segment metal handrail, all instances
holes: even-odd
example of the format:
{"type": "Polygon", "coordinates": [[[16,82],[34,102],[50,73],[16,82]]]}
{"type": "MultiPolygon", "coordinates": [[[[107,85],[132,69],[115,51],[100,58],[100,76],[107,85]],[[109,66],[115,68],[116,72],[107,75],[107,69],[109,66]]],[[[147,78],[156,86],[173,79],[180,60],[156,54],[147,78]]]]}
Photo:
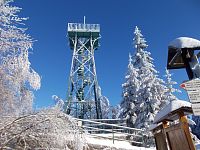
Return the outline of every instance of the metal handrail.
{"type": "MultiPolygon", "coordinates": [[[[107,133],[108,134],[112,134],[113,145],[115,140],[125,141],[125,138],[124,140],[122,136],[121,140],[118,136],[118,138],[116,138],[116,134],[121,134],[127,136],[134,136],[135,138],[139,138],[138,141],[134,141],[133,139],[127,140],[130,142],[138,143],[142,144],[144,141],[143,136],[144,130],[140,129],[127,127],[121,126],[114,124],[102,122],[96,122],[98,121],[102,121],[101,119],[99,120],[98,119],[94,121],[93,120],[89,120],[74,118],[74,119],[78,121],[79,126],[80,130],[85,130],[87,134],[89,134],[91,136],[95,135],[97,137],[102,137],[102,135],[107,133]]],[[[105,137],[103,138],[107,138],[111,139],[111,137],[105,137]]],[[[108,121],[112,121],[112,118],[111,120],[107,119],[106,120],[108,121]]]]}
{"type": "Polygon", "coordinates": [[[83,126],[84,128],[93,129],[95,129],[92,131],[105,131],[111,133],[117,133],[125,135],[131,135],[129,136],[133,135],[137,137],[143,137],[141,135],[133,134],[120,132],[115,130],[116,129],[102,129],[91,127],[83,126]]]}
{"type": "Polygon", "coordinates": [[[93,123],[101,125],[105,125],[113,127],[117,127],[127,129],[135,130],[139,131],[143,131],[144,130],[140,129],[128,127],[121,126],[113,124],[108,123],[104,123],[90,120],[87,120],[75,118],[74,119],[79,121],[86,122],[93,123]]]}

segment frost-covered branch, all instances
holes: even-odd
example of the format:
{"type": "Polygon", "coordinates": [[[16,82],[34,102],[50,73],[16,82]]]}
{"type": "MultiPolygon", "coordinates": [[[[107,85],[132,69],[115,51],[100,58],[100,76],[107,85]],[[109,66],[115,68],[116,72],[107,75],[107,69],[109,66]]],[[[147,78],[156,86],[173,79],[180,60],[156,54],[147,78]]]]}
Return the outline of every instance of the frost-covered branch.
{"type": "Polygon", "coordinates": [[[29,35],[25,33],[26,29],[23,22],[28,18],[21,18],[16,14],[20,12],[21,8],[16,7],[9,4],[13,1],[11,0],[0,0],[0,114],[3,115],[7,114],[18,115],[30,112],[32,108],[32,104],[34,96],[33,94],[33,90],[38,90],[40,87],[40,76],[31,68],[31,64],[29,60],[29,50],[32,49],[33,39],[29,35]]]}
{"type": "Polygon", "coordinates": [[[74,149],[81,150],[87,146],[84,133],[80,134],[80,130],[78,126],[76,121],[72,118],[59,110],[57,106],[54,108],[47,109],[39,112],[24,116],[18,118],[10,116],[4,117],[6,116],[0,118],[0,149],[10,148],[13,149],[74,149]]]}

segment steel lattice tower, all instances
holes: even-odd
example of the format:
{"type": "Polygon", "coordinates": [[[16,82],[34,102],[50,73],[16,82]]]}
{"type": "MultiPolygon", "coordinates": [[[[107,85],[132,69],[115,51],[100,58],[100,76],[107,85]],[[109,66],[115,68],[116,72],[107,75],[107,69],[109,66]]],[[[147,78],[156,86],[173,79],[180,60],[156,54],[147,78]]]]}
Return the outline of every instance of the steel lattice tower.
{"type": "Polygon", "coordinates": [[[102,118],[101,108],[100,101],[99,88],[97,80],[96,69],[95,65],[94,52],[99,46],[100,32],[100,24],[85,24],[85,16],[83,24],[79,23],[68,23],[68,31],[69,45],[71,50],[73,50],[72,60],[70,73],[68,89],[66,105],[66,109],[67,113],[75,117],[85,119],[95,118],[99,119],[102,118]]]}

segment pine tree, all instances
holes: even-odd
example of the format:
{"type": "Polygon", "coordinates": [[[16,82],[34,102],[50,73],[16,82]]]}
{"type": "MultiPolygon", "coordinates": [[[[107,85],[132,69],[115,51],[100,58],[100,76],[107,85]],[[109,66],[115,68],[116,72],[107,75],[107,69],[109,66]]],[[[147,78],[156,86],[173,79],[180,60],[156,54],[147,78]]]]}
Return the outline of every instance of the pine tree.
{"type": "Polygon", "coordinates": [[[172,94],[175,92],[182,92],[180,90],[173,88],[173,84],[174,85],[178,83],[174,81],[173,82],[171,78],[172,74],[170,74],[169,70],[166,69],[165,73],[166,72],[165,78],[166,76],[166,93],[165,91],[166,99],[169,103],[170,102],[173,100],[177,100],[177,97],[174,95],[172,94]]]}
{"type": "Polygon", "coordinates": [[[120,104],[116,104],[118,105],[112,107],[111,110],[111,118],[114,119],[119,119],[120,118],[121,108],[120,104]]]}
{"type": "Polygon", "coordinates": [[[110,117],[110,115],[109,117],[111,109],[111,108],[109,100],[106,96],[103,96],[101,90],[100,85],[98,88],[98,93],[100,101],[101,107],[102,118],[105,119],[111,118],[110,117]]]}
{"type": "Polygon", "coordinates": [[[122,95],[123,99],[120,105],[121,109],[120,117],[123,118],[125,118],[127,121],[127,126],[132,127],[134,127],[135,122],[136,118],[136,110],[135,103],[137,100],[137,94],[139,87],[139,82],[137,78],[138,78],[138,71],[137,69],[133,67],[132,61],[132,57],[129,53],[129,61],[127,75],[125,76],[125,80],[126,80],[124,84],[122,84],[122,88],[123,90],[122,95]]]}
{"type": "Polygon", "coordinates": [[[10,6],[10,2],[13,0],[0,0],[0,114],[2,115],[7,114],[5,115],[12,114],[19,114],[24,113],[31,110],[32,106],[33,97],[33,90],[36,90],[40,88],[40,77],[30,66],[29,57],[28,59],[29,53],[29,49],[32,49],[33,41],[31,37],[25,33],[26,29],[25,30],[23,21],[28,19],[26,18],[22,18],[18,17],[17,13],[19,13],[21,9],[14,6],[10,6]]]}
{"type": "Polygon", "coordinates": [[[153,64],[153,58],[149,55],[151,55],[151,53],[144,50],[148,47],[145,40],[142,35],[140,30],[136,27],[135,30],[134,35],[135,35],[134,39],[136,51],[133,57],[133,67],[138,70],[137,71],[137,78],[139,81],[139,89],[137,93],[136,108],[137,108],[136,113],[137,117],[134,126],[137,128],[142,128],[146,130],[150,127],[149,126],[153,123],[154,118],[157,113],[166,103],[164,99],[164,92],[165,90],[164,81],[158,77],[158,72],[155,68],[153,64]]]}

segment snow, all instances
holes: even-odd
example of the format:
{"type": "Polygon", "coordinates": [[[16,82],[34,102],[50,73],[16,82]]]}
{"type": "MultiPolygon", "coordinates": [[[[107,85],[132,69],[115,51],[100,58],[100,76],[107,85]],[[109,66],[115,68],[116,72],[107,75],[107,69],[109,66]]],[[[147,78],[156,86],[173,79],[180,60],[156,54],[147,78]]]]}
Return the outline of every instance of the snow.
{"type": "Polygon", "coordinates": [[[191,120],[193,119],[188,118],[188,121],[189,125],[196,125],[195,121],[191,120]]]}
{"type": "Polygon", "coordinates": [[[150,125],[149,129],[147,130],[151,131],[161,125],[163,123],[158,123],[160,124],[154,124],[150,125]]]}
{"type": "Polygon", "coordinates": [[[172,47],[177,49],[186,48],[199,48],[200,50],[200,42],[199,40],[187,37],[180,37],[178,38],[177,38],[171,42],[170,41],[169,47],[172,47]]]}
{"type": "Polygon", "coordinates": [[[186,101],[180,100],[174,100],[172,101],[165,107],[160,111],[159,111],[155,117],[154,122],[154,123],[158,123],[160,121],[170,113],[180,108],[187,107],[191,108],[191,103],[186,101]]]}
{"type": "Polygon", "coordinates": [[[158,125],[157,124],[153,124],[151,125],[150,125],[149,129],[150,131],[158,127],[158,125]]]}
{"type": "Polygon", "coordinates": [[[113,145],[113,140],[111,140],[103,138],[95,138],[91,136],[88,135],[86,138],[88,145],[92,145],[96,147],[98,147],[98,149],[111,150],[111,149],[114,150],[112,149],[127,150],[156,150],[156,148],[149,148],[141,147],[133,146],[127,141],[117,141],[115,140],[113,145]]]}
{"type": "Polygon", "coordinates": [[[196,150],[200,150],[200,143],[196,145],[196,150]]]}
{"type": "Polygon", "coordinates": [[[59,109],[58,104],[54,107],[35,112],[31,114],[27,114],[24,116],[17,117],[5,116],[0,116],[0,130],[1,128],[0,137],[0,149],[55,149],[59,150],[63,149],[67,150],[71,149],[78,150],[83,150],[87,144],[85,138],[85,133],[81,132],[79,127],[77,126],[77,122],[70,116],[62,112],[60,107],[59,109]],[[23,139],[23,144],[18,141],[22,141],[23,139]]]}
{"type": "Polygon", "coordinates": [[[199,138],[200,140],[200,116],[192,116],[192,120],[196,123],[196,125],[192,125],[191,127],[192,131],[192,133],[196,135],[198,139],[199,138]]]}

